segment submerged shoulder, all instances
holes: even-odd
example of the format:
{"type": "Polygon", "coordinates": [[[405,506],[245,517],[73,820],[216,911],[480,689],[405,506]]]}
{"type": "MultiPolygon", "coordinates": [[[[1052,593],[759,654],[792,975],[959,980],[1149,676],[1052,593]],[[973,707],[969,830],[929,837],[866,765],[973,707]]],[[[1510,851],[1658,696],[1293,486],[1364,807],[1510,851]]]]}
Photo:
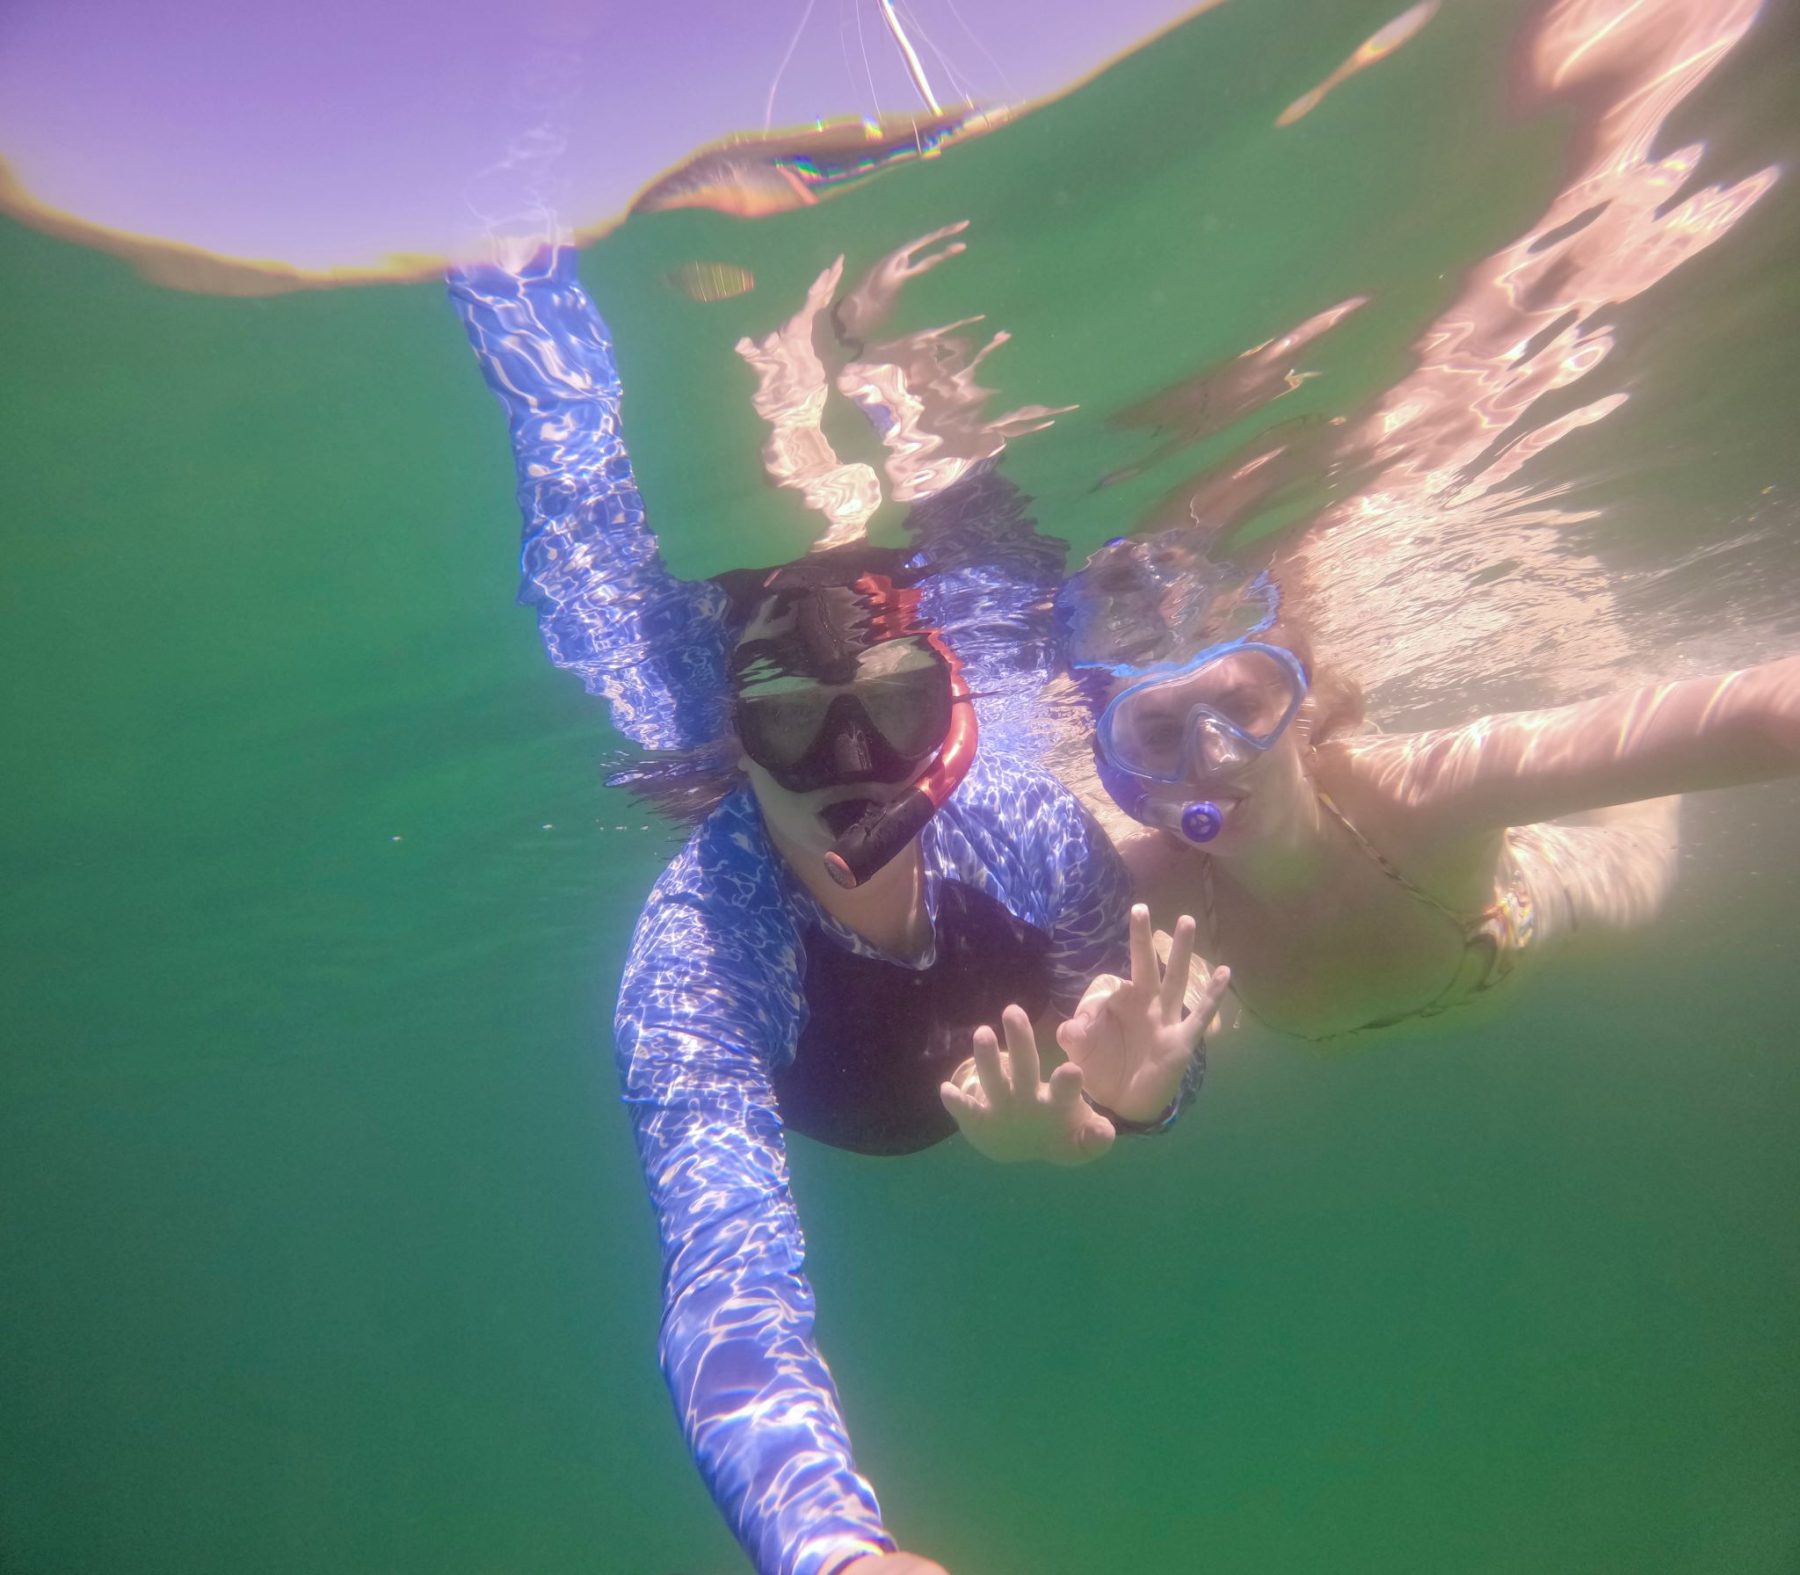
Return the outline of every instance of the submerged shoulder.
{"type": "Polygon", "coordinates": [[[1072,792],[1053,776],[1038,768],[996,759],[974,770],[941,812],[932,836],[937,861],[942,872],[983,886],[1019,917],[1049,927],[1075,893],[1125,888],[1124,872],[1106,835],[1072,792]]]}
{"type": "Polygon", "coordinates": [[[703,1022],[718,1045],[790,1046],[799,1006],[803,959],[798,930],[758,817],[731,814],[729,799],[701,825],[655,883],[636,922],[615,1015],[615,1030],[634,1034],[647,1024],[690,1031],[703,1022]]]}
{"type": "Polygon", "coordinates": [[[696,829],[655,882],[645,906],[645,920],[667,910],[679,910],[697,920],[729,925],[764,918],[785,911],[777,858],[769,842],[748,789],[740,787],[719,804],[696,829]]]}
{"type": "Polygon", "coordinates": [[[1099,828],[1071,791],[1046,770],[998,758],[979,757],[945,807],[951,820],[970,835],[989,843],[998,840],[1015,843],[1051,834],[1099,835],[1099,828]]]}
{"type": "Polygon", "coordinates": [[[1377,735],[1319,749],[1313,777],[1327,806],[1334,810],[1363,850],[1431,900],[1461,912],[1477,912],[1492,899],[1507,829],[1461,815],[1454,789],[1463,734],[1449,731],[1406,735],[1377,735]]]}

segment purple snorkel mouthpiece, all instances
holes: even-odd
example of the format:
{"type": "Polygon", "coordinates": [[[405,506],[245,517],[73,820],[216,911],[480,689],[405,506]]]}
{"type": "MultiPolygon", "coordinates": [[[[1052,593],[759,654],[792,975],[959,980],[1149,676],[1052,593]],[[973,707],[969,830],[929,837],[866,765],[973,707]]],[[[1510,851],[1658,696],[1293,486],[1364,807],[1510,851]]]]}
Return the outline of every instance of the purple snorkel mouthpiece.
{"type": "Polygon", "coordinates": [[[1142,823],[1175,831],[1194,845],[1206,844],[1218,836],[1223,827],[1224,811],[1217,802],[1209,800],[1189,801],[1177,813],[1172,803],[1153,801],[1145,791],[1142,783],[1116,768],[1096,745],[1095,756],[1098,776],[1103,786],[1125,812],[1142,823]]]}
{"type": "Polygon", "coordinates": [[[1183,837],[1192,843],[1203,844],[1212,840],[1219,834],[1223,824],[1223,814],[1218,804],[1211,801],[1189,802],[1183,809],[1180,820],[1180,830],[1183,837]]]}

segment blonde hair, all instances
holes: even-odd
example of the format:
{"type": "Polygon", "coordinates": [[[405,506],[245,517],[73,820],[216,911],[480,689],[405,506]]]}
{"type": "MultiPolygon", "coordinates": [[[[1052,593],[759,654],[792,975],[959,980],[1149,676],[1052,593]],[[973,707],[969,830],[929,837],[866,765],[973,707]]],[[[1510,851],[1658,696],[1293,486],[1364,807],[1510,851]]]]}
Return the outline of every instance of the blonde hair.
{"type": "Polygon", "coordinates": [[[1310,751],[1340,735],[1357,731],[1366,722],[1366,695],[1362,684],[1341,669],[1316,662],[1311,635],[1302,622],[1286,615],[1254,638],[1290,651],[1300,660],[1308,675],[1308,690],[1291,724],[1305,751],[1310,751]]]}

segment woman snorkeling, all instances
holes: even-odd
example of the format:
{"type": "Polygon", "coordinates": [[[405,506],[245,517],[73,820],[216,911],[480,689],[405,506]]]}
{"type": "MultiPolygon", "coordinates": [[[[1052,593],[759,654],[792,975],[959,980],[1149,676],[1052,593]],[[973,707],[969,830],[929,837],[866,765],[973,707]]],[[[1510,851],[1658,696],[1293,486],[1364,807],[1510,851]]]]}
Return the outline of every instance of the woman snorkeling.
{"type": "MultiPolygon", "coordinates": [[[[943,1575],[929,1560],[898,1552],[854,1459],[830,1375],[813,1339],[813,1303],[785,1160],[788,1128],[856,1152],[903,1155],[963,1129],[992,1156],[1082,1163],[1107,1149],[1116,1133],[1165,1130],[1198,1086],[1200,1037],[1223,980],[1182,1008],[1186,953],[1159,979],[1141,909],[1127,926],[1127,874],[1092,818],[1054,777],[978,750],[977,686],[963,663],[1023,659],[1014,647],[960,640],[996,607],[1047,606],[1058,567],[981,462],[912,513],[916,549],[870,547],[854,534],[791,565],[688,582],[664,567],[620,433],[621,390],[607,329],[578,282],[574,250],[547,246],[521,262],[455,270],[450,289],[487,379],[508,410],[525,532],[523,599],[535,605],[550,654],[609,700],[619,730],[687,768],[689,785],[724,768],[723,792],[688,794],[711,808],[655,885],[636,927],[614,1017],[616,1061],[664,1251],[662,1363],[691,1452],[720,1510],[763,1575],[943,1575]],[[1144,990],[1111,1006],[1122,1054],[1041,1076],[1030,1017],[1073,1008],[1095,978],[1129,966],[1144,990]]],[[[919,270],[907,248],[883,265],[888,280],[919,270]]],[[[998,669],[981,673],[980,692],[1017,681],[998,669]]]]}
{"type": "MultiPolygon", "coordinates": [[[[1228,591],[1184,529],[1104,546],[1060,593],[1071,667],[1093,715],[1088,799],[1112,811],[1108,821],[1139,896],[1164,923],[1183,911],[1203,916],[1202,949],[1232,966],[1232,989],[1247,1014],[1283,1033],[1324,1041],[1428,1019],[1483,998],[1529,955],[1649,920],[1674,880],[1677,794],[1768,780],[1800,771],[1800,659],[1414,734],[1384,734],[1364,726],[1356,689],[1316,667],[1301,629],[1281,615],[1275,585],[1263,575],[1228,591]]],[[[1101,985],[1061,1034],[1078,1060],[1084,1035],[1103,1021],[1110,985],[1101,985]]]]}

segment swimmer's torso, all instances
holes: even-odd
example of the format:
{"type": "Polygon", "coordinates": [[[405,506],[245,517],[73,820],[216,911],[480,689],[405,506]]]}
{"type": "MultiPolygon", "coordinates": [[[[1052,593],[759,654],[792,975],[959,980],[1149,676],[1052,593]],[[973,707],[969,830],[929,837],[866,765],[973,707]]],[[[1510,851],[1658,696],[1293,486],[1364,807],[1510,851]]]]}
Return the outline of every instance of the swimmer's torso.
{"type": "Polygon", "coordinates": [[[928,964],[917,968],[848,951],[814,924],[804,936],[807,1019],[791,1062],[773,1076],[784,1126],[834,1146],[872,1154],[910,1153],[949,1137],[956,1127],[939,1098],[939,1087],[969,1055],[974,1028],[998,1023],[1003,1007],[1016,1002],[1035,1018],[1050,1001],[1049,936],[1018,919],[991,896],[959,881],[944,881],[938,889],[934,952],[928,964]]]}
{"type": "MultiPolygon", "coordinates": [[[[1196,917],[1202,953],[1233,970],[1233,992],[1250,1015],[1277,1031],[1311,1039],[1330,1039],[1413,1017],[1427,1022],[1475,968],[1457,923],[1401,885],[1326,815],[1312,860],[1289,893],[1261,897],[1234,879],[1225,861],[1213,861],[1164,832],[1139,827],[1120,845],[1139,898],[1149,904],[1155,924],[1167,930],[1183,912],[1196,917]]],[[[1334,772],[1331,789],[1357,806],[1352,813],[1394,861],[1445,905],[1474,919],[1493,902],[1505,845],[1503,833],[1483,833],[1437,849],[1408,840],[1404,826],[1334,772]]]]}

